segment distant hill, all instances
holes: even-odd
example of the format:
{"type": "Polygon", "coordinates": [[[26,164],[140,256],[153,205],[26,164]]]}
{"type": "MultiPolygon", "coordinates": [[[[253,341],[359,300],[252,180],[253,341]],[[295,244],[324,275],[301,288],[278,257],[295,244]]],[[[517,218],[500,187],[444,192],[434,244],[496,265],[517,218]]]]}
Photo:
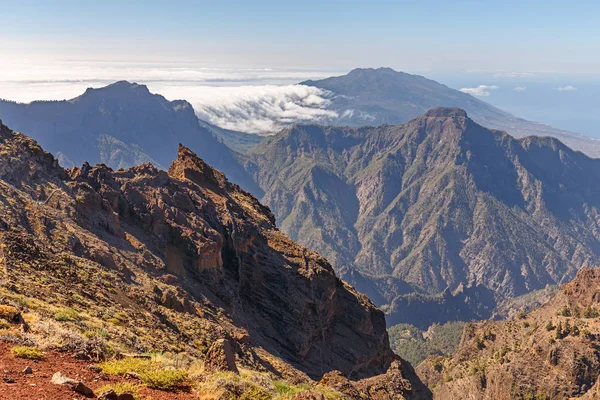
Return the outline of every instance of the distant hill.
{"type": "Polygon", "coordinates": [[[215,137],[210,129],[200,124],[191,105],[184,100],[170,101],[159,95],[150,93],[147,86],[121,81],[99,89],[88,89],[80,97],[64,101],[38,101],[27,104],[4,101],[0,101],[0,119],[18,131],[22,131],[38,141],[43,147],[56,154],[64,166],[80,165],[86,161],[92,164],[103,163],[115,169],[125,168],[150,162],[160,168],[166,168],[170,163],[171,156],[179,144],[183,142],[216,168],[226,173],[231,180],[256,193],[261,192],[237,160],[234,152],[215,137]]]}
{"type": "Polygon", "coordinates": [[[388,313],[388,324],[407,322],[423,328],[434,322],[488,318],[499,303],[528,292],[571,279],[579,268],[597,265],[600,259],[600,161],[572,150],[554,138],[529,137],[518,139],[499,131],[487,129],[472,121],[462,109],[437,108],[403,125],[354,128],[345,127],[295,126],[263,141],[249,153],[253,163],[248,167],[265,193],[262,200],[274,213],[282,230],[301,243],[316,250],[333,263],[339,273],[361,291],[367,294],[388,313]]]}
{"type": "Polygon", "coordinates": [[[461,92],[424,77],[396,71],[390,68],[356,69],[346,75],[314,81],[305,81],[300,84],[317,87],[332,92],[328,108],[337,112],[340,118],[326,122],[335,125],[344,125],[355,126],[405,123],[434,107],[458,107],[465,110],[474,121],[486,127],[505,131],[516,137],[521,137],[534,135],[556,137],[571,148],[581,151],[593,157],[600,157],[600,141],[586,136],[561,130],[542,124],[525,120],[514,116],[470,95],[461,92]]]}

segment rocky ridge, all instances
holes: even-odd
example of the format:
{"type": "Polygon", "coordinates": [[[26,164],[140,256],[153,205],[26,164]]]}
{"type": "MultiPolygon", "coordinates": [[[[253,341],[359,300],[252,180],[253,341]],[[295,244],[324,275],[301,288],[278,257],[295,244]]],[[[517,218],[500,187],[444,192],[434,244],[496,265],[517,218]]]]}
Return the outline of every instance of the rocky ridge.
{"type": "Polygon", "coordinates": [[[178,157],[166,173],[148,164],[117,172],[102,164],[64,170],[53,156],[43,151],[35,141],[0,124],[0,239],[4,269],[3,302],[16,305],[29,322],[27,333],[11,332],[11,340],[73,351],[84,357],[101,354],[159,351],[182,353],[202,361],[213,343],[223,338],[231,342],[237,367],[259,371],[296,382],[319,380],[323,374],[335,370],[354,381],[364,379],[387,381],[386,370],[399,375],[398,392],[371,398],[428,398],[427,392],[408,363],[399,363],[389,346],[383,313],[350,286],[336,277],[330,264],[316,253],[296,244],[276,228],[273,214],[253,197],[198,158],[192,151],[180,145],[178,157]]]}

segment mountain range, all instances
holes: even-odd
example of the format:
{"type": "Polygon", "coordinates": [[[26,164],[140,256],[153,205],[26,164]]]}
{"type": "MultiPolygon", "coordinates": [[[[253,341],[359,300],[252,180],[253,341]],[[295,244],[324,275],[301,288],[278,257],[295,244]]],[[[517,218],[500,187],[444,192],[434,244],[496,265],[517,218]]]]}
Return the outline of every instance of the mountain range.
{"type": "Polygon", "coordinates": [[[342,277],[367,294],[388,313],[388,323],[408,322],[426,326],[434,322],[487,317],[498,303],[530,291],[571,279],[579,268],[596,265],[600,259],[600,161],[572,150],[554,138],[532,137],[517,139],[503,132],[484,128],[469,118],[464,110],[453,108],[436,108],[404,125],[354,128],[297,125],[267,139],[251,150],[248,167],[265,193],[262,200],[274,213],[282,230],[301,243],[316,250],[330,261],[342,277]]]}
{"type": "Polygon", "coordinates": [[[379,126],[350,127],[296,125],[268,138],[226,130],[197,119],[189,102],[169,101],[142,85],[120,82],[98,89],[89,89],[75,100],[25,103],[0,101],[0,118],[57,154],[62,166],[102,163],[116,170],[149,161],[163,170],[169,164],[170,152],[181,142],[271,208],[281,229],[295,240],[325,256],[343,278],[371,297],[388,315],[388,324],[412,323],[423,329],[436,322],[487,318],[514,297],[571,279],[579,268],[598,262],[598,162],[548,137],[529,136],[520,139],[477,123],[500,126],[516,135],[545,132],[571,142],[581,139],[589,154],[594,152],[594,141],[519,119],[468,95],[422,77],[382,68],[354,70],[345,76],[304,82],[332,93],[329,106],[345,118],[336,122],[352,125],[387,123],[379,126]],[[451,104],[467,109],[443,107],[426,111],[430,105],[451,104]],[[417,117],[401,126],[395,124],[417,117]]]}
{"type": "MultiPolygon", "coordinates": [[[[227,130],[198,119],[187,101],[169,101],[141,85],[122,82],[88,91],[73,100],[21,104],[0,100],[0,117],[34,139],[0,124],[0,325],[3,340],[33,348],[64,351],[86,359],[148,353],[185,354],[188,370],[197,361],[203,366],[199,389],[242,398],[278,399],[283,386],[292,400],[337,399],[430,399],[433,395],[437,398],[593,398],[598,395],[599,281],[597,267],[600,256],[600,161],[566,145],[596,153],[594,140],[513,117],[473,97],[424,78],[385,69],[353,70],[348,76],[301,83],[318,87],[330,93],[328,106],[342,116],[338,126],[295,124],[268,138],[227,130]],[[440,340],[444,356],[429,356],[416,370],[391,350],[386,325],[395,325],[394,347],[403,346],[401,341],[443,330],[453,338],[440,340]],[[456,354],[457,333],[464,323],[439,325],[451,321],[484,320],[495,315],[513,319],[466,324],[456,354]]],[[[413,354],[419,362],[426,354],[413,354]]]]}

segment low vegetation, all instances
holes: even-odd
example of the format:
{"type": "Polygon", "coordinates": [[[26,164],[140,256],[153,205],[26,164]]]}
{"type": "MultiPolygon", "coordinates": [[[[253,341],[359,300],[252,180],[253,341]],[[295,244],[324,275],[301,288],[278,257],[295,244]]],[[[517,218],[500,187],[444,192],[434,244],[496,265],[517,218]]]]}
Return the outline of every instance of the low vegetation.
{"type": "Polygon", "coordinates": [[[415,366],[424,360],[428,355],[452,355],[456,350],[460,341],[465,324],[464,322],[449,322],[444,324],[434,324],[426,331],[422,331],[410,324],[398,324],[388,329],[392,349],[399,355],[415,366]]]}
{"type": "Polygon", "coordinates": [[[188,377],[188,372],[180,369],[166,369],[159,363],[148,359],[132,358],[126,358],[119,360],[113,360],[98,364],[103,372],[109,375],[125,376],[131,373],[137,374],[144,385],[151,388],[162,390],[171,391],[184,387],[188,377]]]}
{"type": "Polygon", "coordinates": [[[34,360],[40,360],[44,358],[42,352],[39,348],[28,346],[14,346],[11,350],[12,354],[16,357],[25,359],[34,360]]]}
{"type": "Polygon", "coordinates": [[[105,393],[112,391],[116,393],[117,395],[121,395],[125,393],[129,394],[133,396],[135,400],[140,400],[139,393],[139,385],[134,384],[127,382],[121,382],[123,383],[118,383],[105,385],[97,389],[96,392],[99,396],[105,393]]]}

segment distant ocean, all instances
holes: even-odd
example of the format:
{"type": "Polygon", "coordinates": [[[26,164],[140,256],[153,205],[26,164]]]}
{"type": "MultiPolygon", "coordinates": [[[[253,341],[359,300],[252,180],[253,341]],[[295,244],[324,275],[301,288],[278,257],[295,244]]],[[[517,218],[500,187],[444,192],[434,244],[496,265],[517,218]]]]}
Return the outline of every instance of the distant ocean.
{"type": "Polygon", "coordinates": [[[456,89],[476,87],[480,85],[497,86],[497,89],[486,90],[490,95],[479,98],[497,107],[522,118],[547,124],[554,127],[591,136],[600,138],[600,74],[521,73],[420,73],[425,76],[438,81],[448,86],[456,89]]]}

